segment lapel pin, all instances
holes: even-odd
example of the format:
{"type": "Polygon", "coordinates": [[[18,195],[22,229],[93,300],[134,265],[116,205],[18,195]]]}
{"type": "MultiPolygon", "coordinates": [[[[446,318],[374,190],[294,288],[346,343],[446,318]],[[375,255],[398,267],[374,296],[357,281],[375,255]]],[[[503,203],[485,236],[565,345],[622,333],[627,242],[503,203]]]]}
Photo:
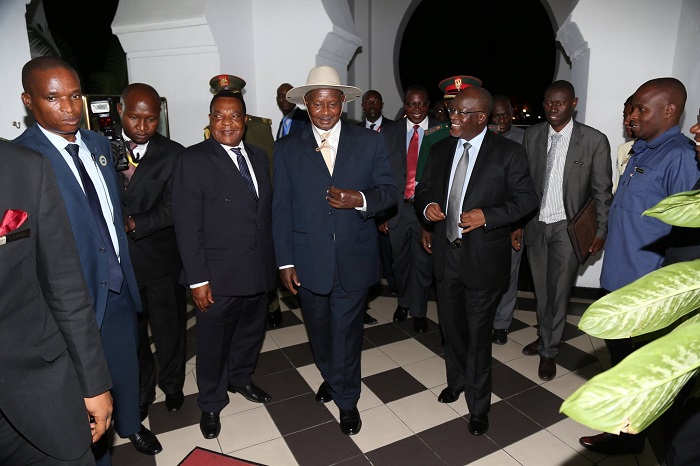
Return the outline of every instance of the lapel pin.
{"type": "Polygon", "coordinates": [[[102,166],[105,167],[107,166],[107,160],[105,156],[104,155],[100,155],[99,157],[99,161],[102,166]]]}

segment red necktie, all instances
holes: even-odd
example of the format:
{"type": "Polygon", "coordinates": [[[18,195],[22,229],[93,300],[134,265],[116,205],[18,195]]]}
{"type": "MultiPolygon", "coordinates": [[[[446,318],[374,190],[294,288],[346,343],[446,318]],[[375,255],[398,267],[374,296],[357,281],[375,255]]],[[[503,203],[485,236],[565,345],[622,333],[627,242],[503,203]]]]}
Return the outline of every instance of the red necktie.
{"type": "Polygon", "coordinates": [[[410,199],[415,194],[415,185],[419,146],[419,136],[418,131],[419,125],[414,125],[414,130],[409,143],[407,154],[407,174],[405,194],[405,199],[410,199]]]}

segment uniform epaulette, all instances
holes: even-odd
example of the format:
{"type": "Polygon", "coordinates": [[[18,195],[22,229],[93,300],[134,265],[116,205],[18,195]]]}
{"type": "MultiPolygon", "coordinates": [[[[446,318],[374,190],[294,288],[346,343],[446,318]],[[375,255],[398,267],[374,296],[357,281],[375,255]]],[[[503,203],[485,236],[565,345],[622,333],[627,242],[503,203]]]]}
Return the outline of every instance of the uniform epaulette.
{"type": "Polygon", "coordinates": [[[440,131],[445,129],[449,129],[449,122],[446,122],[432,127],[425,131],[424,136],[428,136],[432,134],[434,134],[440,131]]]}
{"type": "Polygon", "coordinates": [[[249,121],[253,121],[263,123],[271,126],[273,121],[269,118],[262,117],[250,115],[248,115],[248,117],[249,121]]]}

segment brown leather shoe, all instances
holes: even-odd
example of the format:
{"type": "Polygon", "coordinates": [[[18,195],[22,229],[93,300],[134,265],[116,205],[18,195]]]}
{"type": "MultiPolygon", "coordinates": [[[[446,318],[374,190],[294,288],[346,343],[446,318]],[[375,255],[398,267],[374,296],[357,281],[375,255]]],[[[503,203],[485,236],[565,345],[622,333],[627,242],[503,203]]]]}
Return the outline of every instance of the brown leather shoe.
{"type": "Polygon", "coordinates": [[[636,435],[624,434],[616,435],[608,433],[602,433],[597,435],[579,438],[579,443],[586,448],[595,452],[607,455],[630,454],[639,454],[643,451],[645,440],[643,435],[636,435]]]}
{"type": "Polygon", "coordinates": [[[552,380],[556,374],[556,366],[554,358],[540,357],[540,361],[538,371],[538,375],[541,380],[546,381],[552,380]]]}
{"type": "Polygon", "coordinates": [[[538,337],[535,341],[525,346],[522,351],[522,354],[529,356],[534,356],[539,354],[539,346],[541,339],[538,337]]]}

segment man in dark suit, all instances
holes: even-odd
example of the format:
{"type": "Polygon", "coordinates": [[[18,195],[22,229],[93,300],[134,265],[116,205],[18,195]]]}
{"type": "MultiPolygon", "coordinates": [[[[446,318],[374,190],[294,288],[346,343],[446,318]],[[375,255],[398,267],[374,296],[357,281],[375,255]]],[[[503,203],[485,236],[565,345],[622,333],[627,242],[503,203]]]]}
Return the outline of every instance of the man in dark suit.
{"type": "Polygon", "coordinates": [[[468,87],[457,95],[448,110],[451,116],[451,136],[433,145],[421,180],[416,191],[416,208],[435,226],[432,237],[433,265],[437,283],[439,320],[445,338],[447,385],[438,398],[441,403],[452,403],[464,390],[470,415],[468,429],[474,435],[481,435],[488,430],[491,392],[491,329],[496,307],[509,281],[511,240],[509,226],[536,208],[537,201],[523,146],[486,130],[492,106],[491,95],[482,87],[468,87]]]}
{"type": "Polygon", "coordinates": [[[426,312],[433,279],[431,255],[421,246],[421,220],[414,208],[415,198],[415,187],[419,179],[417,172],[420,148],[425,130],[440,123],[428,116],[430,105],[427,91],[422,85],[412,85],[407,88],[404,97],[404,107],[406,118],[397,122],[383,132],[389,153],[392,171],[402,198],[395,208],[385,213],[379,227],[380,232],[388,234],[391,244],[394,274],[397,282],[397,307],[393,316],[394,323],[404,321],[410,313],[413,320],[414,330],[418,333],[424,333],[427,329],[426,312]]]}
{"type": "MultiPolygon", "coordinates": [[[[539,199],[539,211],[535,213],[525,226],[523,242],[528,249],[528,258],[534,282],[537,305],[538,339],[523,348],[523,355],[540,355],[538,375],[541,380],[551,380],[556,374],[555,359],[558,355],[563,336],[570,295],[576,280],[579,264],[566,229],[568,223],[590,198],[594,199],[597,215],[597,227],[594,240],[589,249],[591,255],[597,254],[603,246],[607,233],[608,213],[612,198],[612,165],[608,140],[604,134],[588,126],[579,123],[572,118],[577,102],[573,86],[568,81],[556,81],[546,89],[543,105],[547,121],[530,127],[526,130],[523,143],[527,151],[530,169],[539,199]]],[[[518,240],[517,230],[513,239],[518,240]]]]}
{"type": "MultiPolygon", "coordinates": [[[[141,306],[136,280],[128,251],[120,193],[122,189],[118,183],[109,142],[106,138],[88,130],[78,130],[82,114],[82,100],[79,80],[76,72],[61,59],[53,57],[38,57],[25,64],[22,71],[23,92],[22,101],[37,122],[16,139],[18,143],[40,152],[51,161],[79,250],[80,262],[93,305],[104,351],[113,383],[112,394],[114,401],[114,427],[118,435],[128,438],[139,452],[151,455],[159,453],[162,448],[156,437],[140,423],[138,397],[137,318],[141,306]]],[[[109,463],[108,440],[105,437],[95,452],[98,462],[109,463]]]]}
{"type": "Polygon", "coordinates": [[[282,113],[283,117],[279,125],[276,139],[292,134],[305,128],[309,123],[309,117],[306,111],[299,109],[294,103],[290,102],[286,99],[287,92],[294,87],[288,83],[283,83],[278,88],[276,92],[276,100],[278,107],[282,113]]]}
{"type": "Polygon", "coordinates": [[[0,293],[0,363],[3,383],[0,392],[0,464],[94,465],[90,444],[102,436],[111,423],[112,401],[109,391],[111,382],[87,288],[80,269],[78,253],[66,212],[50,162],[39,154],[11,142],[0,141],[0,214],[0,282],[4,284],[0,293]],[[92,416],[95,421],[92,425],[87,416],[92,416]]]}
{"type": "MultiPolygon", "coordinates": [[[[367,90],[362,97],[361,104],[365,118],[357,125],[380,133],[396,123],[392,120],[382,115],[383,103],[383,99],[380,93],[375,90],[367,90]]],[[[397,293],[396,280],[393,270],[393,263],[391,245],[389,236],[383,232],[379,235],[380,253],[382,268],[382,275],[387,281],[388,286],[392,293],[397,293]]],[[[367,310],[365,310],[364,325],[373,325],[377,323],[377,319],[371,316],[367,310]]]]}
{"type": "Polygon", "coordinates": [[[120,172],[124,186],[123,207],[126,215],[125,228],[129,238],[129,248],[143,306],[139,321],[139,344],[140,392],[139,401],[142,421],[147,415],[149,406],[154,401],[156,381],[165,395],[165,406],[168,411],[178,411],[184,402],[183,388],[185,376],[185,343],[186,319],[185,288],[178,283],[181,266],[172,220],[171,206],[172,196],[172,173],[175,157],[184,147],[157,132],[160,119],[161,99],[157,91],[148,84],[132,83],[123,90],[117,109],[120,116],[124,140],[128,146],[129,168],[120,172]],[[160,371],[156,380],[156,366],[151,347],[148,330],[150,325],[160,371]]]}
{"type": "Polygon", "coordinates": [[[271,399],[270,395],[255,385],[251,379],[264,338],[267,303],[266,294],[275,288],[276,280],[271,224],[271,187],[267,156],[264,151],[246,143],[241,144],[246,123],[246,107],[241,94],[223,90],[212,98],[209,117],[211,138],[186,149],[177,157],[173,174],[173,217],[177,241],[183,265],[182,282],[190,286],[196,310],[198,404],[201,410],[200,428],[205,438],[217,438],[221,428],[219,414],[229,401],[227,391],[237,392],[252,402],[264,403],[271,399]]]}
{"type": "Polygon", "coordinates": [[[360,359],[362,347],[363,319],[369,287],[378,282],[381,275],[376,225],[372,216],[396,203],[397,192],[383,139],[380,134],[340,121],[344,102],[356,99],[362,92],[356,87],[342,85],[335,69],[327,65],[311,69],[306,85],[289,90],[286,98],[294,103],[304,103],[309,111],[311,123],[306,129],[276,141],[274,175],[273,226],[276,257],[283,285],[294,294],[299,293],[306,328],[315,362],[324,380],[316,395],[317,401],[326,403],[332,399],[340,409],[340,428],[345,435],[353,435],[360,431],[361,421],[357,406],[361,386],[360,359]]]}

